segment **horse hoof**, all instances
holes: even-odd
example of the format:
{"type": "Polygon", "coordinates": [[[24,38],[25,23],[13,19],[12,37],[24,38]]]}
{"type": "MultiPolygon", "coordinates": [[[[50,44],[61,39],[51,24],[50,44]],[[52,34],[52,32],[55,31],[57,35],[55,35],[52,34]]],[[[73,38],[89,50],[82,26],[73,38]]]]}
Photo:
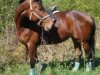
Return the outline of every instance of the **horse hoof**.
{"type": "Polygon", "coordinates": [[[86,72],[88,72],[92,71],[92,69],[88,67],[86,67],[86,72]]]}
{"type": "Polygon", "coordinates": [[[88,72],[92,70],[93,69],[92,62],[88,62],[86,66],[86,71],[88,72]]]}
{"type": "Polygon", "coordinates": [[[30,69],[30,75],[35,75],[35,69],[33,68],[34,69],[30,69]]]}
{"type": "Polygon", "coordinates": [[[79,62],[75,62],[75,65],[73,69],[71,70],[74,72],[78,70],[80,65],[80,63],[79,62]]]}

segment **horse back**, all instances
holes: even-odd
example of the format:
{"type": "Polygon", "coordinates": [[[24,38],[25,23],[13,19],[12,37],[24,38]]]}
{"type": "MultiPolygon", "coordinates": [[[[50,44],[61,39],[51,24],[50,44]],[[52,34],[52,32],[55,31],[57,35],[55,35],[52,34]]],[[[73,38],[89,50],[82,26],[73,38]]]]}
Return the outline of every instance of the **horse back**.
{"type": "Polygon", "coordinates": [[[64,26],[67,26],[63,28],[65,29],[63,30],[66,30],[67,33],[72,35],[73,36],[78,39],[84,40],[90,37],[90,35],[92,32],[94,25],[93,27],[94,23],[93,18],[90,18],[92,17],[87,14],[83,12],[75,10],[69,10],[67,11],[58,12],[54,14],[57,18],[58,19],[59,19],[63,22],[61,24],[64,26]]]}

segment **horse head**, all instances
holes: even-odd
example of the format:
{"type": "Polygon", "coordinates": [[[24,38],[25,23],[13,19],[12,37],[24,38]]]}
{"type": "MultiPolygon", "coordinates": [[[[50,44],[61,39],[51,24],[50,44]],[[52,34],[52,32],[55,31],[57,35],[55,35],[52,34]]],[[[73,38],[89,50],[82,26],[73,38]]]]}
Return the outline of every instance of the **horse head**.
{"type": "Polygon", "coordinates": [[[24,11],[28,11],[25,13],[28,13],[27,17],[31,20],[30,21],[36,22],[40,27],[44,28],[45,31],[47,31],[51,29],[53,24],[53,21],[51,17],[50,18],[50,14],[49,16],[45,9],[42,5],[41,0],[20,0],[20,2],[21,4],[17,7],[15,15],[15,22],[17,23],[20,15],[21,18],[21,13],[22,15],[24,11]]]}
{"type": "Polygon", "coordinates": [[[39,26],[44,28],[45,31],[47,31],[51,29],[53,24],[53,21],[51,17],[50,18],[50,14],[49,16],[48,14],[44,8],[39,0],[31,0],[29,1],[30,5],[30,10],[28,11],[28,15],[30,20],[38,23],[39,26]]]}

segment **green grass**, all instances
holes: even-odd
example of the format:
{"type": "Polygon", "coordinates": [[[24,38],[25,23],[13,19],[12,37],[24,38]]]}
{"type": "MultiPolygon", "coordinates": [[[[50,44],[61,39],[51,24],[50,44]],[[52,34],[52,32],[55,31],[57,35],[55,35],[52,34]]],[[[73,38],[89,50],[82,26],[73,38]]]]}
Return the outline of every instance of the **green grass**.
{"type": "MultiPolygon", "coordinates": [[[[100,75],[100,66],[96,67],[97,68],[93,71],[89,72],[84,71],[84,69],[83,68],[76,72],[72,72],[71,70],[65,69],[51,68],[49,65],[45,70],[41,72],[41,75],[100,75]]],[[[29,66],[27,65],[21,65],[18,67],[19,68],[15,70],[17,71],[6,71],[5,73],[1,73],[0,75],[29,75],[29,66]]]]}
{"type": "Polygon", "coordinates": [[[28,71],[29,73],[29,66],[26,64],[19,64],[17,65],[16,66],[16,67],[9,70],[8,68],[4,73],[0,73],[0,75],[29,75],[28,71]]]}
{"type": "MultiPolygon", "coordinates": [[[[47,65],[47,66],[42,72],[41,70],[41,75],[100,75],[100,50],[97,50],[96,53],[96,64],[97,64],[94,70],[90,72],[87,72],[83,69],[85,68],[79,68],[81,69],[76,72],[73,72],[67,68],[66,68],[58,63],[55,63],[47,65]]],[[[29,69],[29,64],[19,64],[21,65],[16,65],[16,67],[11,69],[10,71],[9,69],[3,73],[0,73],[0,75],[29,75],[29,71],[30,67],[29,69]]]]}

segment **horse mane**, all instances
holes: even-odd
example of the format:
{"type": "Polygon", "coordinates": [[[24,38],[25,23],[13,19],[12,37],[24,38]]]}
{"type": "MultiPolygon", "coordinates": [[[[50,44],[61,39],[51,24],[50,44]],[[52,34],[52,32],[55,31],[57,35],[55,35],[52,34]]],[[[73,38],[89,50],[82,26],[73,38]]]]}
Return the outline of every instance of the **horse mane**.
{"type": "Polygon", "coordinates": [[[19,4],[20,4],[26,0],[19,0],[19,4]]]}

